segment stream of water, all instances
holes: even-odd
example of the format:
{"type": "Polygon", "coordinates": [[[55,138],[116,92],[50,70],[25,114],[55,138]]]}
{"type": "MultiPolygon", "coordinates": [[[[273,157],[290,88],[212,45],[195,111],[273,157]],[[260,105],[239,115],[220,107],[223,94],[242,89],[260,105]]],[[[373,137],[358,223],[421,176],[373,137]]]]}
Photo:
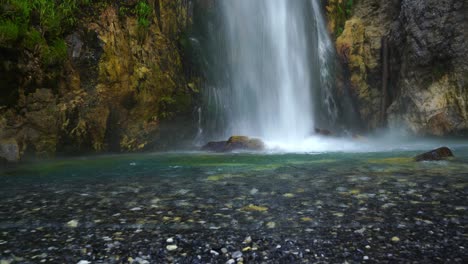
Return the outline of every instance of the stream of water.
{"type": "Polygon", "coordinates": [[[245,0],[221,1],[219,8],[222,15],[223,41],[214,40],[213,48],[219,51],[218,59],[224,61],[224,69],[214,69],[220,74],[211,74],[219,79],[213,82],[219,85],[207,91],[214,104],[217,117],[223,119],[223,129],[222,138],[237,134],[259,137],[268,141],[277,141],[293,143],[301,142],[312,134],[318,112],[326,112],[332,123],[337,117],[336,106],[331,92],[332,86],[330,69],[333,58],[333,48],[324,24],[320,6],[315,1],[261,0],[257,1],[245,0]]]}

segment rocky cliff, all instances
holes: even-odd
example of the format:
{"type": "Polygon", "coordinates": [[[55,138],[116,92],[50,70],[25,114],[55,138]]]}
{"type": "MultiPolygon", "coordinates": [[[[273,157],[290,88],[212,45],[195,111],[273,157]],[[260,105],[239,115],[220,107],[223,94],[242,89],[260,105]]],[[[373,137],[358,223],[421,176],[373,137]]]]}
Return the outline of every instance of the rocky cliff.
{"type": "MultiPolygon", "coordinates": [[[[53,38],[63,39],[64,58],[53,63],[45,62],[46,53],[44,47],[51,51],[57,41],[52,41],[46,22],[52,19],[41,13],[46,9],[38,4],[27,7],[26,1],[2,1],[1,14],[10,24],[8,14],[12,11],[15,16],[25,8],[30,8],[26,16],[28,30],[11,41],[4,33],[9,24],[0,25],[0,77],[1,90],[0,109],[0,144],[16,145],[20,156],[26,154],[43,157],[52,156],[58,153],[82,153],[116,151],[132,151],[164,147],[171,138],[182,137],[191,131],[191,114],[199,80],[192,70],[185,46],[188,42],[187,34],[191,24],[191,1],[176,0],[122,1],[63,1],[77,5],[71,16],[74,20],[71,26],[58,32],[53,38]],[[35,44],[26,45],[26,40],[36,29],[40,33],[35,44]]],[[[59,15],[67,6],[51,6],[59,15]]],[[[59,22],[63,23],[69,19],[65,15],[59,22]]]]}
{"type": "Polygon", "coordinates": [[[348,87],[363,122],[368,130],[386,126],[402,126],[417,134],[441,135],[464,134],[468,129],[468,66],[467,21],[468,7],[465,0],[394,0],[390,1],[368,0],[353,1],[329,0],[327,4],[329,27],[336,37],[336,48],[343,65],[348,87]]]}

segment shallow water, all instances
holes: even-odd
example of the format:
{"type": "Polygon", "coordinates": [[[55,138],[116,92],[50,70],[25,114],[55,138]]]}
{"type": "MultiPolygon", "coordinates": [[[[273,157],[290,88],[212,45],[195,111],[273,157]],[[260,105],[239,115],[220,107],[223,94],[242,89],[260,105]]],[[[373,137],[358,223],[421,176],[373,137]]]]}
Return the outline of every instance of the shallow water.
{"type": "Polygon", "coordinates": [[[467,248],[468,147],[452,145],[456,158],[448,161],[415,163],[411,158],[422,151],[404,150],[388,152],[341,152],[298,154],[257,154],[241,153],[233,154],[175,153],[121,155],[65,159],[25,164],[0,173],[0,260],[22,263],[76,263],[82,259],[97,263],[124,263],[136,260],[140,263],[222,263],[241,255],[245,263],[369,262],[465,262],[468,258],[467,248]]]}

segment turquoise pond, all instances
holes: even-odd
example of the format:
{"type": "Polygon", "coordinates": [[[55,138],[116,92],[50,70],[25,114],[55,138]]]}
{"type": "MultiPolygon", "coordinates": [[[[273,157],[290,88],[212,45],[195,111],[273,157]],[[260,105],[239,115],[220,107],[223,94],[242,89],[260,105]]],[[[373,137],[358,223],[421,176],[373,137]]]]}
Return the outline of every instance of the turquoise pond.
{"type": "Polygon", "coordinates": [[[422,150],[400,150],[388,152],[345,152],[300,154],[282,153],[249,153],[215,154],[196,152],[184,152],[114,155],[61,159],[26,163],[0,172],[0,259],[14,263],[76,263],[81,260],[99,263],[126,263],[137,258],[153,263],[222,263],[241,255],[246,263],[260,263],[271,260],[276,263],[345,262],[359,262],[366,260],[389,262],[413,261],[462,262],[467,259],[468,191],[468,147],[461,145],[451,145],[456,157],[445,161],[416,163],[412,158],[422,150]]]}

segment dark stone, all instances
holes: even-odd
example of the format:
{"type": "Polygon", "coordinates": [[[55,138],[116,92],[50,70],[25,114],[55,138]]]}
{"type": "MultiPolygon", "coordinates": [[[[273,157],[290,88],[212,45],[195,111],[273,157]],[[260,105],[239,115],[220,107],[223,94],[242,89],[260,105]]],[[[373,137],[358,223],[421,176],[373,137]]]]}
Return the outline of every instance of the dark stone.
{"type": "Polygon", "coordinates": [[[329,130],[325,129],[315,128],[315,133],[323,136],[329,136],[334,135],[332,134],[334,133],[329,130]]]}
{"type": "Polygon", "coordinates": [[[440,147],[442,148],[435,149],[431,151],[424,153],[415,157],[415,160],[419,162],[422,161],[435,161],[442,160],[446,159],[450,157],[454,157],[454,156],[451,150],[447,147],[440,147]]]}
{"type": "Polygon", "coordinates": [[[265,148],[264,142],[259,139],[246,137],[247,136],[232,136],[226,141],[210,142],[203,146],[202,150],[206,151],[223,152],[229,152],[237,150],[260,151],[265,148]]]}
{"type": "Polygon", "coordinates": [[[202,148],[203,151],[223,152],[225,151],[225,146],[226,148],[227,141],[219,141],[215,142],[209,142],[205,145],[202,148]]]}

